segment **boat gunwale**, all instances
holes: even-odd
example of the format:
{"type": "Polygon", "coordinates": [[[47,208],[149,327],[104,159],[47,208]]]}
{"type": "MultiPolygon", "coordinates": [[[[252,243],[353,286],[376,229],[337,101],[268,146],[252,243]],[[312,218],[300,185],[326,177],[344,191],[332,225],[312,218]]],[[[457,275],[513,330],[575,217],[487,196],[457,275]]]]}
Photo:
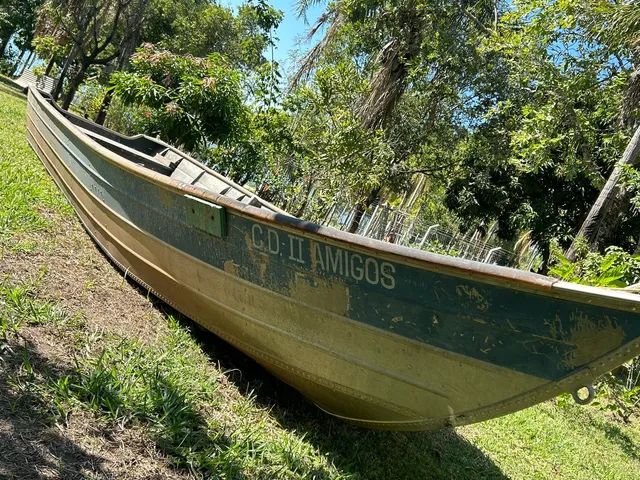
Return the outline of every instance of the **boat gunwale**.
{"type": "MultiPolygon", "coordinates": [[[[353,248],[400,263],[429,271],[517,290],[585,303],[599,305],[619,310],[638,312],[640,308],[640,297],[632,293],[576,284],[526,271],[428,252],[361,236],[299,219],[280,211],[270,211],[249,205],[194,185],[185,183],[131,162],[103,146],[80,129],[58,111],[58,107],[49,103],[36,87],[30,85],[28,89],[29,99],[34,98],[39,105],[58,120],[83,144],[117,167],[164,189],[183,195],[188,194],[227,208],[235,214],[245,218],[270,224],[289,231],[302,232],[313,239],[317,239],[342,248],[353,248]]],[[[113,132],[123,137],[134,139],[143,137],[164,145],[179,152],[188,160],[218,176],[220,175],[183,152],[160,140],[141,134],[129,137],[113,132]]]]}
{"type": "MultiPolygon", "coordinates": [[[[131,141],[144,139],[162,146],[177,153],[185,160],[205,170],[205,171],[246,195],[257,198],[266,207],[284,215],[290,216],[287,212],[274,205],[258,196],[257,194],[240,185],[192,157],[186,153],[156,137],[152,137],[145,134],[125,135],[102,125],[96,124],[100,129],[126,140],[131,141]]],[[[68,110],[64,110],[56,104],[53,100],[48,101],[49,95],[42,95],[42,91],[36,89],[45,102],[40,102],[52,107],[65,121],[67,116],[74,117],[82,122],[89,123],[94,123],[68,110]]],[[[102,137],[114,143],[114,140],[94,132],[87,133],[88,129],[84,129],[70,122],[72,127],[77,129],[79,134],[83,134],[102,147],[100,143],[95,140],[94,135],[102,137]]],[[[135,148],[122,145],[124,147],[132,150],[152,161],[153,157],[137,150],[135,148]]],[[[194,186],[171,178],[168,175],[167,178],[185,185],[194,186]]],[[[104,147],[108,151],[114,155],[121,156],[104,147]]],[[[211,191],[203,189],[206,193],[211,191]]],[[[123,157],[122,157],[126,161],[131,161],[123,157]]],[[[138,166],[135,162],[131,162],[135,165],[138,166]]],[[[223,197],[228,199],[231,197],[223,197]]]]}

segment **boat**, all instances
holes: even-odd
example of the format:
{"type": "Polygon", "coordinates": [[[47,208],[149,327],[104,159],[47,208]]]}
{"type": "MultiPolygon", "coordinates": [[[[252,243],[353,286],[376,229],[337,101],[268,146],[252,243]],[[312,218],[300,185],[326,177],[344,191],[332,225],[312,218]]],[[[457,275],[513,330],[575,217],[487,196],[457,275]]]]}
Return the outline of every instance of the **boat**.
{"type": "Polygon", "coordinates": [[[524,271],[435,254],[350,234],[295,218],[168,144],[145,135],[126,137],[57,107],[51,99],[32,86],[28,90],[28,140],[98,246],[123,272],[162,300],[251,357],[329,414],[362,427],[392,430],[426,430],[472,423],[511,413],[567,392],[588,401],[593,393],[589,388],[582,397],[575,392],[640,353],[640,297],[628,292],[578,285],[524,271]]]}

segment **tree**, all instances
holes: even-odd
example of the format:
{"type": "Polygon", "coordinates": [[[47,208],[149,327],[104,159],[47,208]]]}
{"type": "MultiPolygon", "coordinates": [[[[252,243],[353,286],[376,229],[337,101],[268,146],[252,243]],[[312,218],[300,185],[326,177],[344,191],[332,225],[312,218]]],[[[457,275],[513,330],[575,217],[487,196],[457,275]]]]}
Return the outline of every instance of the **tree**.
{"type": "Polygon", "coordinates": [[[282,18],[282,13],[272,7],[265,0],[249,0],[240,6],[236,15],[230,8],[205,0],[151,0],[141,34],[141,42],[151,43],[177,54],[190,54],[195,56],[204,57],[211,53],[216,52],[224,54],[233,65],[246,69],[253,69],[266,61],[263,55],[266,48],[272,40],[271,34],[282,18]]]}
{"type": "Polygon", "coordinates": [[[147,5],[149,0],[91,0],[83,2],[71,3],[66,11],[53,8],[48,11],[57,11],[58,17],[55,22],[71,41],[69,54],[62,67],[58,81],[52,94],[56,99],[62,91],[63,83],[73,65],[76,65],[69,82],[69,86],[62,104],[63,108],[68,108],[78,88],[89,68],[94,65],[105,66],[118,57],[123,47],[131,43],[131,37],[136,36],[147,5]]]}
{"type": "MultiPolygon", "coordinates": [[[[544,2],[535,0],[519,2],[499,19],[495,35],[487,39],[480,47],[486,67],[480,71],[473,90],[479,94],[469,115],[478,122],[469,132],[468,140],[460,144],[458,152],[464,166],[449,186],[448,204],[469,222],[498,218],[502,236],[508,238],[519,230],[532,230],[532,235],[546,256],[551,239],[557,239],[563,247],[568,247],[628,139],[628,134],[617,122],[630,69],[630,63],[593,34],[598,24],[605,22],[606,16],[601,7],[576,1],[544,2]],[[491,189],[494,183],[499,186],[499,194],[491,189]]],[[[625,221],[627,226],[618,230],[610,240],[623,246],[637,219],[629,217],[625,221]]]]}
{"type": "MultiPolygon", "coordinates": [[[[486,35],[488,30],[483,24],[493,13],[494,5],[482,2],[471,4],[460,2],[433,3],[408,0],[399,2],[379,1],[334,2],[320,18],[320,24],[327,24],[324,37],[306,56],[298,73],[293,80],[295,84],[310,74],[319,62],[342,56],[354,58],[368,78],[367,89],[351,107],[361,126],[375,136],[387,136],[392,129],[390,120],[404,96],[417,85],[428,90],[439,89],[441,95],[424,95],[432,103],[425,106],[427,114],[436,119],[451,97],[461,98],[474,69],[474,51],[471,47],[478,35],[486,35]]],[[[356,203],[356,211],[348,231],[355,232],[358,227],[365,210],[379,199],[384,186],[394,182],[398,175],[406,177],[421,168],[408,169],[397,165],[407,159],[404,155],[388,155],[386,171],[379,182],[362,192],[356,203]]],[[[414,158],[428,159],[430,155],[413,155],[414,158]]],[[[377,160],[371,157],[369,164],[376,164],[377,160]]],[[[303,1],[301,8],[303,13],[306,5],[303,1]]],[[[432,170],[430,165],[421,170],[432,170]]],[[[319,30],[318,24],[311,32],[319,30]]],[[[449,116],[450,124],[454,120],[449,116]]]]}
{"type": "Polygon", "coordinates": [[[0,0],[0,57],[4,57],[7,53],[7,49],[10,39],[15,36],[15,41],[16,45],[20,50],[17,60],[18,63],[22,56],[30,47],[34,32],[37,19],[38,10],[44,0],[0,0]]]}
{"type": "Polygon", "coordinates": [[[132,72],[116,72],[112,78],[114,93],[128,103],[145,107],[143,127],[147,133],[159,136],[167,141],[191,151],[202,150],[215,143],[225,143],[235,137],[246,120],[246,108],[243,104],[239,72],[233,69],[220,54],[212,54],[205,59],[186,55],[177,55],[165,50],[160,50],[147,43],[133,55],[131,63],[132,72]]]}
{"type": "MultiPolygon", "coordinates": [[[[615,165],[607,181],[590,210],[566,254],[568,259],[575,260],[579,243],[584,241],[590,250],[596,251],[607,245],[615,235],[616,231],[624,221],[624,217],[630,209],[631,196],[621,181],[626,168],[637,166],[640,162],[640,127],[638,125],[621,158],[615,165]]],[[[637,0],[626,4],[616,4],[612,9],[609,22],[597,32],[597,36],[609,44],[612,51],[625,53],[632,58],[636,57],[640,51],[638,47],[640,40],[640,11],[637,0]]],[[[640,105],[640,69],[636,66],[630,77],[621,113],[623,124],[631,125],[638,124],[636,111],[640,105]]],[[[640,236],[636,234],[636,242],[640,242],[640,236]]]]}

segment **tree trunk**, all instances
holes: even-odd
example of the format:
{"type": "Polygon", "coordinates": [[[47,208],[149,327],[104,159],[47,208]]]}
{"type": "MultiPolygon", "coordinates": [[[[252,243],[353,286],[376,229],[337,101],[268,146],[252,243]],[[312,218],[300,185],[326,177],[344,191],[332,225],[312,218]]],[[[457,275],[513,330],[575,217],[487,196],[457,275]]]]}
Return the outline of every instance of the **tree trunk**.
{"type": "Polygon", "coordinates": [[[37,57],[35,54],[35,52],[32,52],[32,56],[28,60],[26,68],[27,68],[31,69],[33,65],[37,59],[37,57]]]}
{"type": "Polygon", "coordinates": [[[35,52],[31,51],[25,62],[22,64],[22,68],[20,70],[20,74],[18,75],[22,75],[27,68],[29,68],[35,59],[35,52]]]}
{"type": "MultiPolygon", "coordinates": [[[[140,33],[140,29],[135,29],[126,41],[120,45],[120,52],[115,70],[113,71],[124,71],[128,69],[130,62],[130,57],[134,52],[139,43],[140,33]]],[[[101,125],[105,122],[109,107],[113,99],[113,90],[109,89],[106,93],[96,117],[95,122],[101,125]]],[[[138,23],[141,22],[149,0],[144,0],[140,5],[138,15],[136,18],[138,23]]]]}
{"type": "Polygon", "coordinates": [[[51,94],[54,100],[57,101],[59,97],[62,92],[64,81],[68,73],[69,68],[75,59],[78,50],[75,44],[74,44],[71,49],[63,64],[61,71],[55,86],[51,94]]]}
{"type": "Polygon", "coordinates": [[[27,51],[27,47],[24,47],[20,52],[14,65],[13,64],[12,72],[12,76],[17,76],[17,73],[22,62],[23,58],[27,51]]]}
{"type": "Polygon", "coordinates": [[[45,76],[49,76],[52,69],[56,62],[55,61],[55,57],[56,56],[52,55],[48,63],[44,73],[45,76]]]}
{"type": "Polygon", "coordinates": [[[574,240],[566,253],[568,259],[574,261],[576,257],[576,250],[579,243],[579,238],[583,238],[591,251],[597,250],[602,239],[607,238],[617,223],[613,217],[617,217],[615,205],[623,206],[623,188],[618,184],[626,166],[632,166],[637,164],[640,157],[640,127],[638,127],[624,152],[622,157],[616,165],[582,225],[574,240]]]}
{"type": "Polygon", "coordinates": [[[108,110],[113,98],[113,89],[108,89],[104,97],[98,112],[94,121],[100,125],[104,125],[104,124],[108,110]]]}
{"type": "Polygon", "coordinates": [[[354,233],[357,231],[363,216],[367,208],[369,208],[375,201],[379,199],[381,188],[379,185],[370,191],[367,197],[364,201],[357,204],[355,212],[351,222],[347,230],[350,233],[354,233]]]}
{"type": "Polygon", "coordinates": [[[294,214],[294,216],[298,217],[302,217],[307,207],[310,197],[311,190],[313,186],[313,180],[310,178],[307,182],[304,188],[305,194],[302,202],[294,214]]]}
{"type": "Polygon", "coordinates": [[[73,78],[70,83],[69,88],[64,98],[62,105],[62,109],[68,109],[82,81],[89,66],[89,62],[87,60],[83,59],[80,65],[80,69],[73,78]]]}

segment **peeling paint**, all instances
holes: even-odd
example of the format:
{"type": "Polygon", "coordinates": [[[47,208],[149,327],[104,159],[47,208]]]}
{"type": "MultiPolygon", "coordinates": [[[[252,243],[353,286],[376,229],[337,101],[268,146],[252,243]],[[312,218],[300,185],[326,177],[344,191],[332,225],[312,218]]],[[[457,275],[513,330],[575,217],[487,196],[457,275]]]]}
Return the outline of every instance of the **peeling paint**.
{"type": "Polygon", "coordinates": [[[224,271],[232,275],[237,276],[238,276],[238,269],[239,265],[233,262],[235,261],[231,260],[226,260],[223,265],[224,271]]]}
{"type": "Polygon", "coordinates": [[[582,312],[576,311],[571,316],[571,321],[574,326],[570,330],[570,334],[568,340],[575,345],[575,349],[565,353],[563,360],[563,364],[570,368],[574,368],[586,364],[603,355],[619,347],[623,344],[625,336],[624,330],[609,317],[607,316],[597,320],[590,317],[582,312]]]}
{"type": "Polygon", "coordinates": [[[487,311],[490,305],[487,299],[474,287],[467,285],[458,285],[456,288],[456,292],[459,297],[463,297],[471,301],[475,308],[481,311],[487,311]]]}

